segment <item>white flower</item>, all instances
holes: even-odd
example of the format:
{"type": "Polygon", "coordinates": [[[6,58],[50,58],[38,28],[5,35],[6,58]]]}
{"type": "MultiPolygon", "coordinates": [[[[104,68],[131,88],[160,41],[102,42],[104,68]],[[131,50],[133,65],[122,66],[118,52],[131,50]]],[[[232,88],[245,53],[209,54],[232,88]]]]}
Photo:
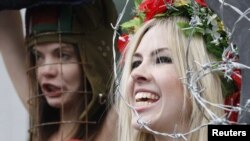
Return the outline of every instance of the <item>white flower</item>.
{"type": "Polygon", "coordinates": [[[216,13],[215,15],[214,13],[211,17],[209,14],[207,24],[210,24],[213,20],[214,22],[217,17],[216,13]]]}
{"type": "Polygon", "coordinates": [[[197,15],[193,16],[192,16],[189,24],[192,26],[194,26],[203,25],[200,19],[197,15]]]}

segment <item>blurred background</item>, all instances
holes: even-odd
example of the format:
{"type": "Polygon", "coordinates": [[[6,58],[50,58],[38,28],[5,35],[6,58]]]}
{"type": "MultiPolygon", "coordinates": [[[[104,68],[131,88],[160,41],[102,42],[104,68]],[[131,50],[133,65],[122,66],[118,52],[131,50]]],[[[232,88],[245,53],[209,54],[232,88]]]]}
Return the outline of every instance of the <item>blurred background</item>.
{"type": "MultiPolygon", "coordinates": [[[[13,85],[11,81],[8,73],[6,69],[3,61],[1,51],[0,53],[0,141],[27,141],[28,139],[28,124],[29,122],[28,117],[28,113],[23,104],[19,98],[13,85]]],[[[22,9],[21,12],[24,17],[24,15],[25,9],[22,9]]],[[[0,19],[3,20],[5,19],[0,19]]]]}

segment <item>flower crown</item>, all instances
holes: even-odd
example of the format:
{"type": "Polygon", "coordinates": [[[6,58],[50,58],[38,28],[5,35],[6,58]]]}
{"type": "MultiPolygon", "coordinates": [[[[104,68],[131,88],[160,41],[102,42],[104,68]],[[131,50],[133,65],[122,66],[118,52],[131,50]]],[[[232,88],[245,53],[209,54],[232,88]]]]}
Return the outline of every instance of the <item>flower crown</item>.
{"type": "MultiPolygon", "coordinates": [[[[157,18],[175,16],[182,16],[186,17],[190,19],[190,23],[180,22],[177,25],[183,32],[186,36],[201,35],[204,37],[206,45],[208,52],[214,55],[218,61],[222,60],[223,53],[225,48],[229,47],[229,39],[228,34],[225,30],[224,26],[222,22],[217,15],[212,12],[207,6],[204,0],[135,0],[135,15],[133,19],[122,24],[121,25],[122,31],[124,32],[120,37],[119,35],[118,46],[119,50],[122,52],[125,47],[130,39],[133,35],[144,23],[153,18],[157,18]]],[[[234,84],[230,83],[224,85],[226,90],[231,91],[230,96],[226,99],[225,104],[237,106],[239,103],[239,93],[241,82],[240,70],[238,69],[233,71],[230,77],[234,80],[234,84]],[[233,90],[235,93],[231,94],[233,90]]],[[[238,56],[231,52],[227,52],[226,59],[234,58],[234,62],[238,56]]],[[[237,113],[232,113],[231,120],[236,121],[237,119],[237,113]]],[[[225,83],[225,81],[221,81],[225,83]]]]}
{"type": "MultiPolygon", "coordinates": [[[[208,9],[204,0],[196,0],[193,2],[190,0],[135,0],[135,7],[136,7],[135,11],[136,16],[131,20],[122,24],[121,27],[123,31],[132,36],[141,25],[145,22],[153,18],[157,18],[173,16],[182,16],[186,17],[190,19],[190,23],[179,22],[178,27],[183,31],[186,36],[191,36],[196,34],[203,35],[205,40],[208,51],[214,55],[217,59],[221,59],[221,56],[223,52],[224,48],[228,46],[228,39],[227,34],[224,29],[224,27],[220,19],[209,9],[208,9]]],[[[119,47],[121,51],[124,48],[128,39],[126,34],[122,34],[124,35],[119,38],[119,47]]]]}

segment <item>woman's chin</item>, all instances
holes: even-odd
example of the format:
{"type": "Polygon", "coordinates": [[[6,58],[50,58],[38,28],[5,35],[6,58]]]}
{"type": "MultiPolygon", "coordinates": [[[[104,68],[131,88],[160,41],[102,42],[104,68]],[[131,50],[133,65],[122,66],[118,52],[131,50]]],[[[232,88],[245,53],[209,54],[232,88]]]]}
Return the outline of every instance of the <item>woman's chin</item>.
{"type": "Polygon", "coordinates": [[[142,131],[148,132],[147,131],[143,126],[144,125],[145,125],[150,128],[151,128],[152,123],[153,121],[152,122],[152,117],[147,117],[143,116],[140,118],[133,116],[132,121],[132,127],[137,130],[142,131]]]}
{"type": "Polygon", "coordinates": [[[159,115],[149,116],[144,115],[139,118],[138,118],[135,116],[132,117],[132,127],[137,130],[140,131],[148,133],[151,132],[144,127],[142,126],[147,126],[147,128],[151,128],[150,129],[155,131],[167,133],[167,132],[170,133],[173,131],[171,130],[170,130],[168,125],[170,124],[164,123],[159,119],[159,115]]]}
{"type": "Polygon", "coordinates": [[[54,108],[59,108],[63,107],[63,104],[61,100],[57,99],[47,99],[47,101],[48,105],[54,108]]]}
{"type": "Polygon", "coordinates": [[[64,106],[60,103],[49,103],[49,107],[50,105],[51,107],[60,109],[60,108],[64,106]]]}

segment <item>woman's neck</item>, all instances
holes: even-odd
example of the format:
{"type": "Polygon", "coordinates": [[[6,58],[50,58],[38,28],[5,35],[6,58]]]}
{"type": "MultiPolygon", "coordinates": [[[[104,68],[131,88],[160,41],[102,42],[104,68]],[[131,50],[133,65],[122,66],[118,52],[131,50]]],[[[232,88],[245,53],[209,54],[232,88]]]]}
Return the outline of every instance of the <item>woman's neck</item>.
{"type": "MultiPolygon", "coordinates": [[[[65,105],[65,106],[61,108],[60,116],[61,120],[61,125],[60,123],[59,128],[49,139],[49,141],[59,141],[64,140],[66,141],[73,138],[80,125],[79,124],[79,123],[75,121],[79,121],[80,114],[82,109],[81,105],[77,105],[77,102],[76,104],[68,106],[65,105]]],[[[79,103],[81,104],[80,101],[79,103]]]]}
{"type": "MultiPolygon", "coordinates": [[[[64,140],[66,141],[70,139],[74,138],[74,134],[75,134],[79,126],[79,124],[74,122],[78,119],[75,116],[64,116],[62,120],[61,121],[61,125],[60,123],[59,128],[49,139],[49,141],[60,141],[64,140]]],[[[66,115],[67,115],[69,114],[65,112],[66,115]]]]}

